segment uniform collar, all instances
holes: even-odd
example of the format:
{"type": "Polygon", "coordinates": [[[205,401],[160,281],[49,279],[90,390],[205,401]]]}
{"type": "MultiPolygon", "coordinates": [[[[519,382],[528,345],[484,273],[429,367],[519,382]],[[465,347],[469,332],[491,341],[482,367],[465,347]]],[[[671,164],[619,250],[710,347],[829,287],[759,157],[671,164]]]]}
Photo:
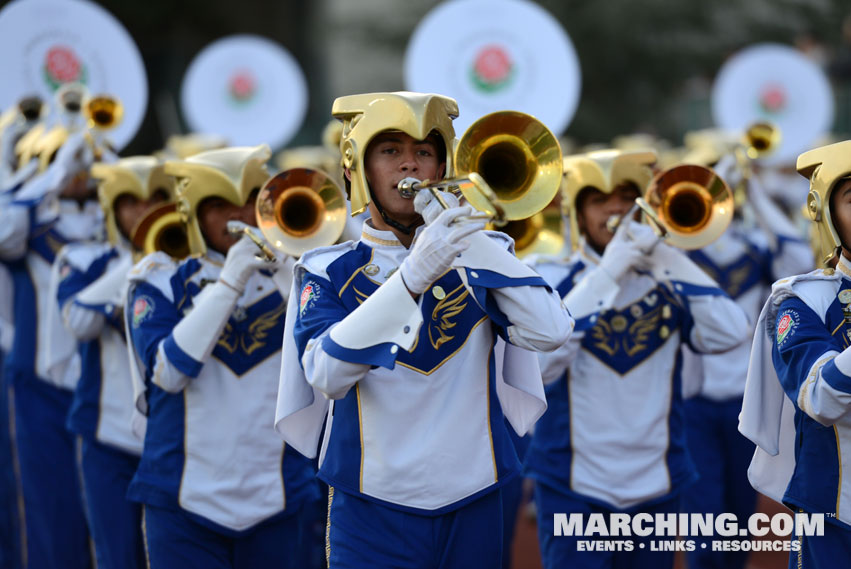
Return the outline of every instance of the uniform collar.
{"type": "MultiPolygon", "coordinates": [[[[381,248],[388,247],[405,249],[405,246],[400,242],[392,231],[386,230],[379,230],[372,226],[371,220],[367,219],[362,225],[361,241],[373,248],[381,248]]],[[[417,235],[424,225],[416,228],[415,236],[417,235]]]]}
{"type": "Polygon", "coordinates": [[[847,259],[844,255],[840,254],[835,268],[847,278],[851,278],[851,260],[847,259]]]}
{"type": "Polygon", "coordinates": [[[578,250],[579,257],[584,261],[586,265],[593,266],[599,265],[601,257],[587,242],[584,236],[580,238],[578,250]]]}

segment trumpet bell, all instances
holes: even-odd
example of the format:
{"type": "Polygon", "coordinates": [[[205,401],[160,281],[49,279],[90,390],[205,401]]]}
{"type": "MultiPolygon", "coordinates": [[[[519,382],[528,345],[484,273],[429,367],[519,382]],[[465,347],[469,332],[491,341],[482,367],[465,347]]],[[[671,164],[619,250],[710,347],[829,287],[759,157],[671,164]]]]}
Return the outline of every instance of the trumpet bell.
{"type": "Polygon", "coordinates": [[[501,111],[481,117],[469,127],[457,144],[455,152],[455,164],[458,174],[475,172],[480,175],[496,196],[498,208],[480,191],[462,192],[469,203],[478,210],[496,215],[501,208],[504,220],[518,220],[527,218],[543,209],[558,192],[562,177],[562,155],[557,139],[545,125],[530,115],[514,111],[501,111]]]}
{"type": "Polygon", "coordinates": [[[685,164],[671,168],[658,174],[649,186],[644,198],[650,209],[642,208],[666,233],[665,237],[669,244],[684,249],[697,249],[705,246],[717,239],[726,229],[732,219],[734,206],[733,194],[722,178],[709,168],[701,166],[685,164]]]}
{"type": "Polygon", "coordinates": [[[164,252],[175,259],[183,259],[190,255],[188,236],[175,202],[157,206],[148,211],[131,232],[131,242],[134,248],[145,255],[158,251],[164,252]]]}
{"type": "Polygon", "coordinates": [[[305,168],[295,168],[280,173],[267,181],[257,197],[256,210],[258,227],[272,246],[292,256],[299,256],[310,249],[335,243],[343,231],[348,213],[343,191],[329,176],[317,170],[305,168]]]}

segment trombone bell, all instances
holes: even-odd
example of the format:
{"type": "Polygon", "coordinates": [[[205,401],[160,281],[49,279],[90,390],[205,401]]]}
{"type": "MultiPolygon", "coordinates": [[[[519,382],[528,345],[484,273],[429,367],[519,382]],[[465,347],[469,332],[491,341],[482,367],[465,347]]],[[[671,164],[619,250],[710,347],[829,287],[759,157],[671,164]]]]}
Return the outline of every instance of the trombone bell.
{"type": "Polygon", "coordinates": [[[779,147],[781,140],[781,132],[779,128],[772,123],[760,121],[752,124],[748,127],[745,133],[746,155],[751,159],[756,159],[767,155],[773,152],[779,147]]]}
{"type": "Polygon", "coordinates": [[[722,178],[709,168],[696,165],[680,165],[667,170],[657,175],[648,188],[644,198],[649,208],[641,206],[644,211],[665,233],[665,237],[669,244],[684,249],[697,249],[705,246],[717,239],[727,228],[733,217],[733,194],[722,178]]]}
{"type": "Polygon", "coordinates": [[[256,210],[258,227],[272,246],[292,256],[299,256],[308,250],[335,243],[342,233],[346,223],[347,211],[344,194],[337,184],[327,175],[319,171],[306,168],[294,168],[280,173],[267,181],[257,197],[256,210]]]}
{"type": "MultiPolygon", "coordinates": [[[[551,201],[558,191],[562,180],[562,155],[557,139],[545,125],[530,115],[514,111],[502,111],[489,114],[479,119],[470,126],[458,142],[455,152],[456,171],[460,174],[475,172],[481,176],[496,196],[496,203],[503,212],[503,220],[518,220],[527,218],[540,211],[551,201]]],[[[480,190],[463,194],[468,202],[478,210],[495,215],[499,213],[493,203],[480,190]]]]}
{"type": "Polygon", "coordinates": [[[175,203],[171,203],[157,206],[148,211],[132,231],[131,243],[135,249],[147,255],[157,251],[162,251],[175,259],[183,259],[190,255],[190,251],[187,233],[175,203]]]}
{"type": "Polygon", "coordinates": [[[83,111],[87,119],[90,128],[101,130],[108,130],[118,125],[121,121],[123,117],[123,107],[117,99],[106,95],[98,95],[87,100],[83,111]]]}

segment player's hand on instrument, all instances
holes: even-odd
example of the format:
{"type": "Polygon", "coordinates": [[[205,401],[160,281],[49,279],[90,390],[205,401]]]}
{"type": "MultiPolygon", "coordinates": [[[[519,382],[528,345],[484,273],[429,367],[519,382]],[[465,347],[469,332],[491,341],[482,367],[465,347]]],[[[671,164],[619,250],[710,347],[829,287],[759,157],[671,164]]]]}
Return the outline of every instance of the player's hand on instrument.
{"type": "MultiPolygon", "coordinates": [[[[243,235],[236,243],[231,246],[227,253],[224,265],[219,277],[220,281],[242,294],[251,275],[258,269],[271,268],[272,263],[258,256],[258,247],[247,235],[243,235]]],[[[234,223],[229,221],[229,226],[234,223]]]]}
{"type": "Polygon", "coordinates": [[[645,270],[649,268],[648,252],[657,245],[659,238],[648,225],[643,224],[630,220],[623,220],[619,225],[612,239],[607,245],[600,262],[600,268],[606,272],[613,280],[618,281],[631,269],[645,270]]]}
{"type": "Polygon", "coordinates": [[[473,211],[470,206],[461,206],[445,210],[436,217],[432,223],[421,230],[414,243],[411,252],[400,266],[400,273],[409,291],[415,294],[420,294],[426,291],[432,283],[448,270],[457,255],[468,248],[469,244],[466,238],[472,234],[485,228],[483,221],[470,221],[463,223],[453,223],[457,218],[471,215],[473,211]]]}
{"type": "MultiPolygon", "coordinates": [[[[431,191],[426,190],[417,192],[414,201],[414,207],[417,212],[421,214],[426,224],[431,224],[445,209],[438,199],[437,200],[431,191]]],[[[461,204],[456,196],[448,192],[437,191],[449,209],[458,207],[461,204]]]]}
{"type": "Polygon", "coordinates": [[[731,153],[728,153],[721,157],[712,169],[727,183],[730,188],[734,188],[740,184],[742,180],[742,172],[735,155],[731,153]]]}

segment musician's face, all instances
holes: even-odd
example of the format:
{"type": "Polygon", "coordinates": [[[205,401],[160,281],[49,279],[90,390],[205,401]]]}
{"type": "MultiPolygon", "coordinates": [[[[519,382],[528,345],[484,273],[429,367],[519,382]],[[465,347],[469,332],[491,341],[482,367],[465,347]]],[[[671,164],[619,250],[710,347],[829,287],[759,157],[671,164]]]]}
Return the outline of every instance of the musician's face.
{"type": "MultiPolygon", "coordinates": [[[[410,223],[410,219],[417,216],[414,210],[413,199],[402,197],[397,188],[398,182],[407,177],[434,180],[443,178],[445,169],[444,157],[439,154],[437,143],[430,138],[423,140],[417,140],[409,135],[401,132],[384,132],[375,137],[368,146],[365,157],[365,174],[372,191],[391,218],[404,224],[410,223]]],[[[373,219],[380,218],[374,211],[373,219]]]]}
{"type": "Polygon", "coordinates": [[[117,197],[113,205],[117,227],[127,240],[131,239],[132,230],[150,208],[167,200],[167,194],[164,192],[155,192],[149,200],[142,200],[130,194],[122,194],[117,197]]]}
{"type": "Polygon", "coordinates": [[[639,194],[637,187],[633,184],[622,184],[614,188],[612,193],[607,194],[590,187],[582,190],[577,200],[577,220],[580,233],[585,236],[587,242],[594,250],[601,254],[613,236],[606,226],[608,219],[614,215],[623,216],[630,210],[639,194]]]}
{"type": "Polygon", "coordinates": [[[851,259],[851,221],[851,179],[846,179],[839,182],[831,194],[830,201],[830,208],[833,224],[838,234],[843,245],[843,254],[846,258],[851,259]]]}
{"type": "Polygon", "coordinates": [[[254,190],[245,205],[239,207],[221,197],[213,197],[203,200],[199,206],[197,215],[203,236],[208,247],[225,255],[230,248],[241,237],[232,235],[228,232],[227,225],[228,221],[240,221],[248,225],[257,227],[255,205],[258,191],[254,190]]]}

